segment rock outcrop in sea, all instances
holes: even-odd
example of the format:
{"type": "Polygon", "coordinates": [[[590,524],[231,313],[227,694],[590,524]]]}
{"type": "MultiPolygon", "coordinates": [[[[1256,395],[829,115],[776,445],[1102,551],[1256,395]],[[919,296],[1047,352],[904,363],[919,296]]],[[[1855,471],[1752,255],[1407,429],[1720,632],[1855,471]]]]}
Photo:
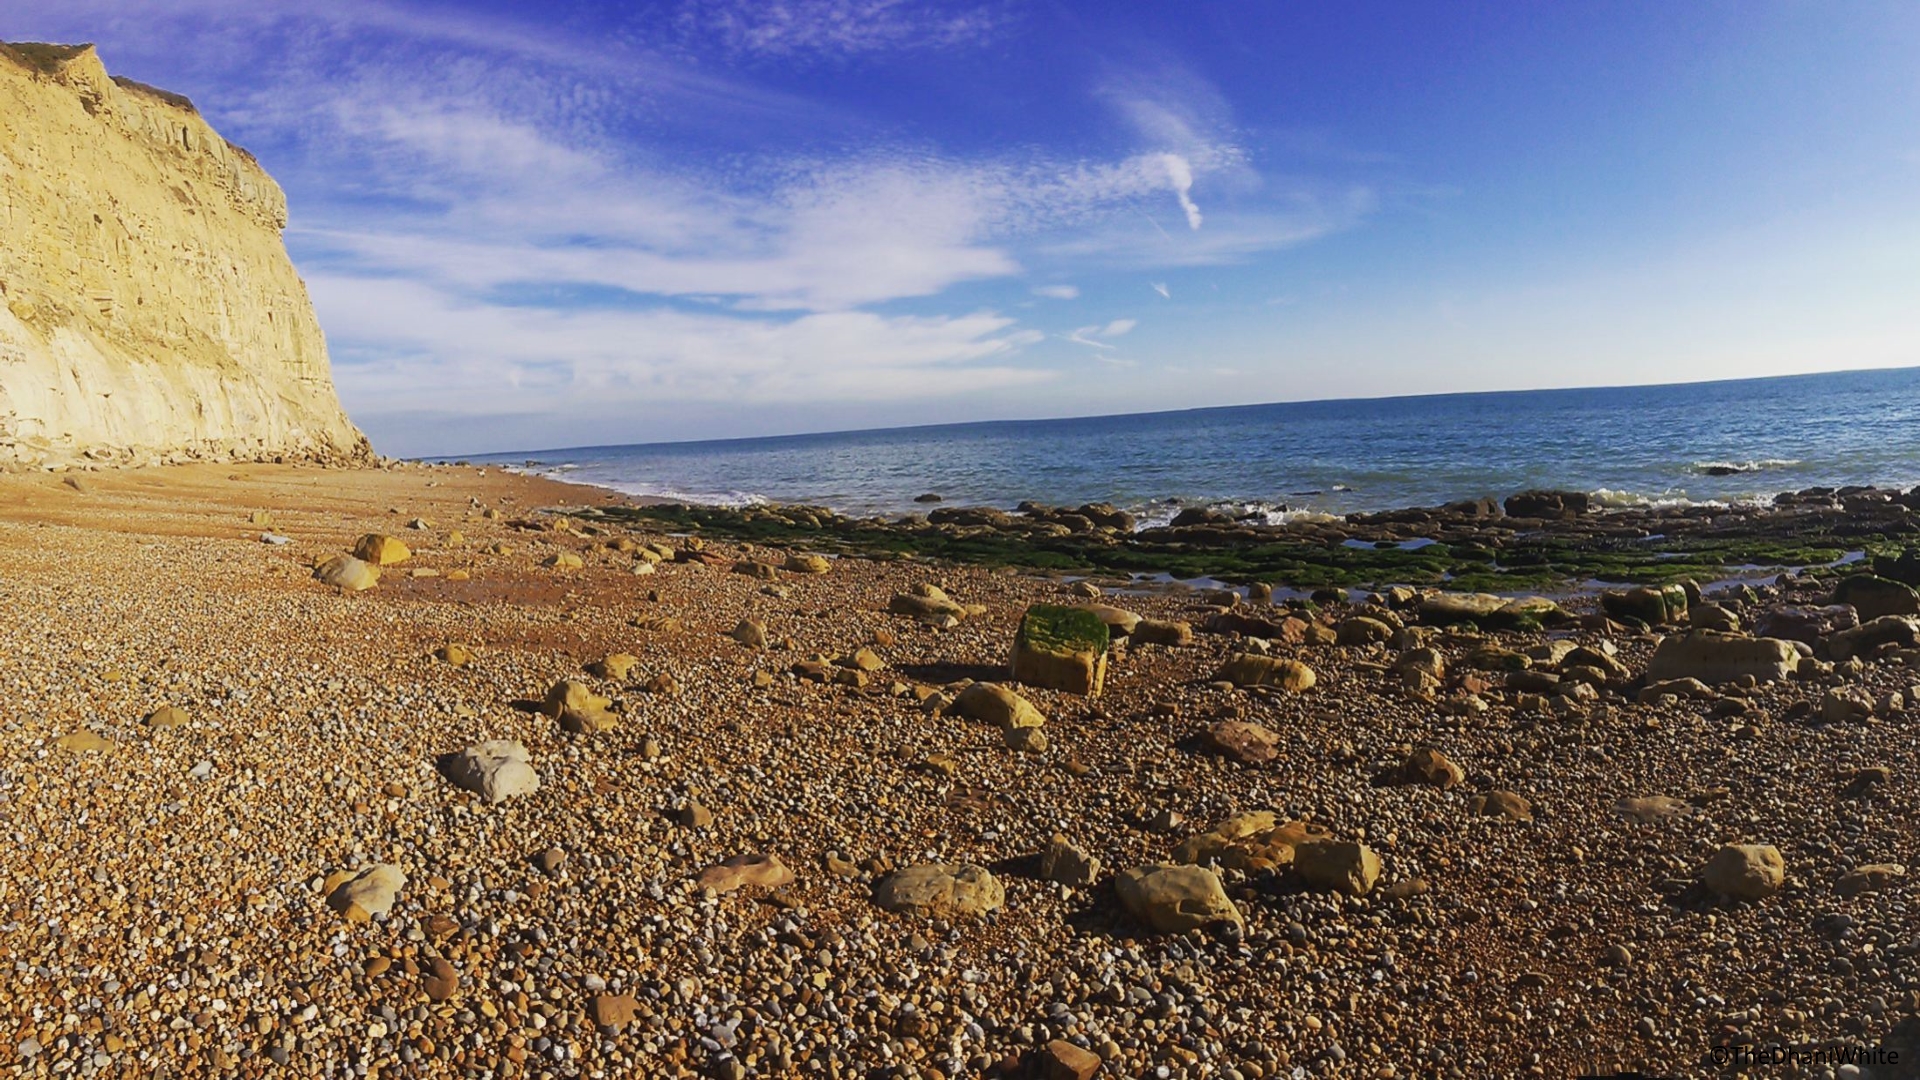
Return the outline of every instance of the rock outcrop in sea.
{"type": "Polygon", "coordinates": [[[281,241],[288,214],[283,192],[250,154],[220,138],[186,98],[109,75],[91,45],[0,44],[0,306],[0,467],[27,468],[83,461],[130,463],[215,459],[357,460],[371,456],[367,441],[342,412],[332,382],[326,345],[308,297],[281,241]]]}

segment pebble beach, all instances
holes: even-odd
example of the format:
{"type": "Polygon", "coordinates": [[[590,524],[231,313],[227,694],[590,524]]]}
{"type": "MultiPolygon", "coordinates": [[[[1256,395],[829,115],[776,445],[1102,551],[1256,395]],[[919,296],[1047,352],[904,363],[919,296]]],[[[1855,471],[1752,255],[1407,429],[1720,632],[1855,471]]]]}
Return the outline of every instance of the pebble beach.
{"type": "MultiPolygon", "coordinates": [[[[211,465],[0,477],[0,688],[0,830],[0,1059],[21,1075],[104,1077],[1273,1077],[1920,1076],[1920,920],[1908,867],[1920,860],[1920,617],[1898,613],[1814,626],[1779,678],[1649,679],[1655,650],[1688,627],[1616,622],[1579,597],[1548,628],[1483,629],[1435,619],[1416,595],[1314,605],[913,559],[843,557],[647,532],[597,514],[620,496],[494,469],[211,465]],[[1033,605],[1100,605],[1115,634],[1097,696],[1013,683],[1006,665],[1024,614],[1033,605]],[[314,567],[358,550],[379,581],[357,591],[316,579],[314,567]],[[1767,1048],[1797,1048],[1802,1057],[1755,1067],[1767,1048]]],[[[1742,634],[1780,610],[1828,610],[1832,582],[1790,577],[1692,607],[1691,624],[1742,634]]]]}

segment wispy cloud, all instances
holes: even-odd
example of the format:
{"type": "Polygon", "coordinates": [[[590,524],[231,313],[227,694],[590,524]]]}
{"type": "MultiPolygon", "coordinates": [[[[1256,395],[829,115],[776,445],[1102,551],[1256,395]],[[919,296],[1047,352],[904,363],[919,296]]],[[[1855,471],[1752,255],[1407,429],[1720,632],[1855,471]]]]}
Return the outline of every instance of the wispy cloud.
{"type": "Polygon", "coordinates": [[[1099,350],[1110,350],[1116,347],[1107,339],[1119,337],[1131,332],[1137,325],[1137,321],[1129,318],[1115,319],[1104,325],[1091,325],[1078,328],[1065,337],[1068,341],[1099,350]]]}
{"type": "Polygon", "coordinates": [[[961,47],[981,43],[991,38],[1007,21],[997,10],[980,6],[961,6],[904,0],[687,0],[679,11],[678,24],[684,32],[715,37],[726,49],[737,54],[785,57],[800,55],[841,57],[872,53],[961,47]]]}
{"type": "Polygon", "coordinates": [[[1169,287],[1166,283],[1156,282],[1151,283],[1151,289],[1164,299],[1171,299],[1169,287]]]}
{"type": "Polygon", "coordinates": [[[1080,297],[1080,291],[1078,287],[1070,284],[1035,286],[1031,291],[1033,295],[1049,299],[1070,300],[1080,297]]]}

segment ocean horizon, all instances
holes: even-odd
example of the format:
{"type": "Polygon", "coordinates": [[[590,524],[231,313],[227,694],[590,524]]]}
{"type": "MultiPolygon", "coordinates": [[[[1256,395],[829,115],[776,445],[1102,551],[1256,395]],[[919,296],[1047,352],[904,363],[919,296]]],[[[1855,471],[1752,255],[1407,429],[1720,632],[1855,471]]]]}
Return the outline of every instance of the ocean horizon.
{"type": "Polygon", "coordinates": [[[1762,502],[1783,491],[1819,486],[1920,484],[1920,367],[1655,385],[1497,391],[1219,406],[1156,412],[1028,420],[998,420],[753,437],[510,451],[459,458],[608,488],[635,497],[731,506],[771,503],[812,503],[850,514],[886,515],[925,511],[921,496],[938,495],[944,504],[1011,507],[1027,500],[1055,505],[1107,501],[1154,525],[1195,504],[1278,522],[1299,516],[1396,509],[1545,488],[1585,491],[1606,507],[1762,502]]]}

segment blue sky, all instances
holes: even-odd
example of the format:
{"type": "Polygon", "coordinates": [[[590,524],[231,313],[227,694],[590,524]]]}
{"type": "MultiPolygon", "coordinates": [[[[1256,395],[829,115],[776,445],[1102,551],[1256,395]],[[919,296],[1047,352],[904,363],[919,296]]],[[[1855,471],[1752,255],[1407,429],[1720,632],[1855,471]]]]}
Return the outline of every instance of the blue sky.
{"type": "Polygon", "coordinates": [[[189,95],[222,133],[255,152],[290,194],[289,246],[315,297],[347,410],[388,454],[441,454],[1349,396],[1688,380],[1920,363],[1920,4],[1902,2],[1530,4],[713,0],[648,4],[13,0],[0,15],[0,39],[96,41],[110,70],[189,95]]]}

